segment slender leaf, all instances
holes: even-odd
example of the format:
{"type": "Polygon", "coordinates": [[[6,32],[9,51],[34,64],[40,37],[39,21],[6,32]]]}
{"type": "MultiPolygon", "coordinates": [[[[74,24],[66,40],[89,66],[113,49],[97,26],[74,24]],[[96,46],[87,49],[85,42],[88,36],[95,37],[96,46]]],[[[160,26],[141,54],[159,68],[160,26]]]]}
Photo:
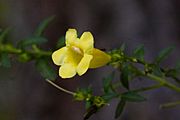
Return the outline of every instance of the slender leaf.
{"type": "Polygon", "coordinates": [[[98,108],[96,105],[92,105],[87,111],[84,116],[84,119],[82,120],[87,120],[88,119],[94,114],[97,112],[98,108]]]}
{"type": "Polygon", "coordinates": [[[175,80],[176,83],[180,84],[180,79],[178,78],[179,74],[179,69],[175,69],[177,68],[173,69],[168,69],[170,70],[166,71],[165,75],[168,77],[174,78],[172,79],[175,80]]]}
{"type": "Polygon", "coordinates": [[[122,113],[124,109],[126,102],[125,100],[121,99],[117,106],[115,113],[115,120],[116,118],[117,120],[118,116],[119,118],[122,113]]]}
{"type": "Polygon", "coordinates": [[[123,99],[130,102],[141,102],[146,100],[147,99],[142,96],[134,92],[128,91],[130,92],[123,93],[121,97],[121,99],[123,99]]]}
{"type": "Polygon", "coordinates": [[[43,59],[40,59],[36,61],[36,66],[38,70],[44,78],[50,79],[51,80],[55,80],[57,76],[55,71],[51,68],[47,61],[43,59]]]}
{"type": "Polygon", "coordinates": [[[162,69],[157,65],[155,66],[153,66],[152,69],[153,74],[159,76],[160,77],[164,77],[164,73],[160,70],[162,69]]]}
{"type": "Polygon", "coordinates": [[[175,69],[180,72],[180,61],[176,63],[175,69]]]}
{"type": "Polygon", "coordinates": [[[52,17],[49,17],[40,23],[40,24],[36,30],[34,34],[36,36],[41,36],[43,33],[45,29],[46,29],[50,22],[52,22],[54,20],[55,16],[50,16],[52,17]]]}
{"type": "Polygon", "coordinates": [[[123,43],[120,48],[121,51],[123,52],[124,51],[126,47],[125,43],[123,43]]]}
{"type": "Polygon", "coordinates": [[[167,56],[171,53],[174,48],[175,47],[169,47],[167,48],[166,48],[160,52],[156,59],[155,60],[156,63],[158,64],[162,61],[167,58],[167,56]]]}
{"type": "Polygon", "coordinates": [[[56,47],[57,49],[62,47],[65,46],[65,37],[60,37],[57,43],[56,47]]]}
{"type": "Polygon", "coordinates": [[[133,56],[137,58],[139,60],[144,61],[144,47],[145,46],[141,45],[135,49],[133,53],[133,56]]]}
{"type": "Polygon", "coordinates": [[[6,68],[7,68],[11,67],[11,63],[9,57],[7,53],[1,53],[0,56],[0,65],[6,68]]]}
{"type": "Polygon", "coordinates": [[[23,48],[28,47],[26,46],[37,45],[42,44],[47,42],[48,40],[46,38],[42,37],[32,37],[28,38],[19,42],[18,45],[18,47],[23,48]]]}
{"type": "Polygon", "coordinates": [[[112,72],[110,75],[103,79],[103,88],[105,93],[108,93],[111,88],[111,82],[114,78],[115,76],[115,72],[112,72]]]}
{"type": "Polygon", "coordinates": [[[5,30],[0,33],[0,43],[2,43],[6,40],[5,39],[10,31],[10,28],[6,28],[5,30]]]}
{"type": "Polygon", "coordinates": [[[127,89],[129,89],[129,84],[130,70],[128,69],[128,65],[124,65],[122,68],[120,76],[120,80],[123,86],[127,89]]]}
{"type": "Polygon", "coordinates": [[[102,96],[103,99],[107,101],[112,100],[110,99],[114,98],[118,96],[118,94],[114,92],[108,92],[110,93],[106,93],[106,94],[102,96]]]}

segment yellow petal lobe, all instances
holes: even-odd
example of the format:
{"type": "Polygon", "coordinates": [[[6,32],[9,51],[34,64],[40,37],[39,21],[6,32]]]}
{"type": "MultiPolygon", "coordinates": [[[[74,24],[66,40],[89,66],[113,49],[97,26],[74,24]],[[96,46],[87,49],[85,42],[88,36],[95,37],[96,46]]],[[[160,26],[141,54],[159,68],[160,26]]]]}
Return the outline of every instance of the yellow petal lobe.
{"type": "Polygon", "coordinates": [[[52,61],[53,59],[54,64],[58,65],[62,65],[64,61],[64,59],[66,55],[67,48],[65,47],[64,47],[60,49],[55,51],[54,53],[53,51],[52,57],[52,61]]]}
{"type": "Polygon", "coordinates": [[[93,56],[92,55],[84,54],[84,55],[77,67],[76,70],[79,76],[80,75],[81,76],[82,75],[88,70],[91,59],[92,61],[93,56]]]}
{"type": "Polygon", "coordinates": [[[94,40],[93,35],[89,32],[84,32],[80,38],[79,45],[79,46],[84,52],[85,53],[89,53],[87,54],[91,53],[94,47],[94,40]]]}
{"type": "Polygon", "coordinates": [[[60,67],[59,72],[59,76],[63,78],[72,78],[74,75],[75,77],[76,71],[75,67],[71,64],[65,63],[67,64],[64,64],[60,67]]]}
{"type": "Polygon", "coordinates": [[[106,65],[109,61],[110,63],[111,58],[110,55],[109,55],[102,51],[98,49],[94,48],[93,51],[92,56],[93,54],[93,59],[91,60],[89,68],[95,68],[100,67],[106,65]]]}
{"type": "Polygon", "coordinates": [[[68,46],[73,45],[77,38],[77,33],[76,29],[68,29],[68,32],[67,30],[65,38],[66,40],[66,46],[68,46]]]}

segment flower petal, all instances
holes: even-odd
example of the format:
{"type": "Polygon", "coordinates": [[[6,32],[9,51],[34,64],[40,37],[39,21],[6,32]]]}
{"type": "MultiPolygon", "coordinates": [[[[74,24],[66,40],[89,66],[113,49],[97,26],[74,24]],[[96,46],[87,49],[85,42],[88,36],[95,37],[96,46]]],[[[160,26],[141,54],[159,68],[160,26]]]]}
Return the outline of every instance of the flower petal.
{"type": "Polygon", "coordinates": [[[93,49],[93,53],[92,56],[93,54],[93,59],[91,60],[89,68],[95,68],[100,67],[106,65],[109,61],[110,63],[111,58],[110,55],[109,55],[102,51],[98,49],[93,48],[95,49],[93,49]]]}
{"type": "Polygon", "coordinates": [[[65,63],[67,64],[64,64],[60,67],[59,72],[59,76],[63,78],[73,78],[71,77],[75,76],[76,72],[75,67],[71,64],[65,63]]]}
{"type": "Polygon", "coordinates": [[[52,55],[52,59],[54,63],[54,64],[58,65],[62,65],[64,61],[65,56],[66,56],[67,49],[68,48],[64,47],[60,49],[55,51],[55,53],[54,51],[52,55]]]}
{"type": "Polygon", "coordinates": [[[89,32],[84,32],[80,38],[79,45],[79,46],[84,52],[85,53],[91,53],[93,48],[94,48],[94,40],[93,35],[89,32]]]}
{"type": "Polygon", "coordinates": [[[93,56],[92,55],[84,54],[84,55],[77,67],[76,70],[79,76],[80,75],[81,76],[82,75],[88,70],[90,62],[91,61],[93,56]]]}
{"type": "Polygon", "coordinates": [[[66,40],[66,44],[67,46],[72,45],[73,45],[77,38],[77,33],[76,29],[68,29],[68,32],[67,30],[65,38],[66,40]]]}
{"type": "Polygon", "coordinates": [[[66,54],[66,58],[64,59],[64,63],[70,63],[76,67],[77,67],[83,56],[83,55],[80,54],[70,48],[68,48],[66,54]]]}

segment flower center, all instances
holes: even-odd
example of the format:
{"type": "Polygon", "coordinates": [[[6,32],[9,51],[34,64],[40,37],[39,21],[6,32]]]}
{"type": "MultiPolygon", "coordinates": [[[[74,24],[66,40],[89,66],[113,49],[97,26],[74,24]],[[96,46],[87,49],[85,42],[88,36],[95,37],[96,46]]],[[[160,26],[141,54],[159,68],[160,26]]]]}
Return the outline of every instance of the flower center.
{"type": "Polygon", "coordinates": [[[79,55],[83,55],[83,51],[79,48],[75,46],[71,46],[72,50],[76,53],[81,54],[79,55]]]}

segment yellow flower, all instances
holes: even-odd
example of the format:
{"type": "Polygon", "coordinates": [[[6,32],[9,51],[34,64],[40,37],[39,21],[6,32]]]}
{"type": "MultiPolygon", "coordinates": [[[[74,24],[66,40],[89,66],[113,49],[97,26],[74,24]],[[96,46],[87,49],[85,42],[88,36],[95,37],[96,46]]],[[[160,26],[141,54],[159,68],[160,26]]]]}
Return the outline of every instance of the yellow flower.
{"type": "Polygon", "coordinates": [[[89,68],[95,68],[100,67],[105,65],[109,62],[111,58],[109,55],[102,51],[98,49],[94,48],[94,39],[91,33],[89,32],[84,32],[80,38],[77,37],[77,31],[74,29],[69,29],[66,33],[65,40],[66,38],[66,46],[59,49],[54,52],[53,51],[52,58],[53,62],[57,65],[60,66],[59,73],[60,77],[65,78],[70,78],[76,75],[77,72],[79,76],[83,75],[88,69],[89,68]]]}

